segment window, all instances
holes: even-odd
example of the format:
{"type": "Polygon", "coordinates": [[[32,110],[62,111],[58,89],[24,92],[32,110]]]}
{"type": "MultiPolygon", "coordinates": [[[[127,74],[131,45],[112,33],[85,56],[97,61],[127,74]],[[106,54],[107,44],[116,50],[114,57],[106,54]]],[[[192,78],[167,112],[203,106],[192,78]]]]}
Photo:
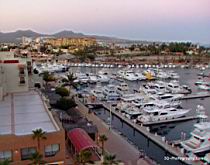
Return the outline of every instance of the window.
{"type": "Polygon", "coordinates": [[[60,148],[59,144],[51,144],[53,145],[49,145],[45,147],[45,157],[50,157],[54,156],[59,152],[60,148]]]}
{"type": "Polygon", "coordinates": [[[20,77],[20,82],[21,86],[23,84],[25,84],[25,78],[24,77],[20,77]]]}
{"type": "Polygon", "coordinates": [[[12,160],[12,151],[0,151],[0,161],[5,160],[7,159],[12,160]]]}
{"type": "Polygon", "coordinates": [[[32,154],[36,152],[36,148],[34,147],[30,147],[32,148],[25,148],[21,149],[21,160],[25,160],[29,159],[32,155],[32,154]]]}
{"type": "Polygon", "coordinates": [[[20,75],[24,75],[25,74],[24,69],[25,68],[19,68],[19,73],[20,75]]]}

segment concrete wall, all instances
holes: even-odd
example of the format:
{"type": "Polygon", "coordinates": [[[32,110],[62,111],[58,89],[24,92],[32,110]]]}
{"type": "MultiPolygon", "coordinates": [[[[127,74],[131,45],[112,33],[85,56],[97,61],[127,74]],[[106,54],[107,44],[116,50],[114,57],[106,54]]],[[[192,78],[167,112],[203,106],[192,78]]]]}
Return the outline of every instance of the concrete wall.
{"type": "Polygon", "coordinates": [[[4,74],[6,81],[6,92],[9,93],[19,92],[28,91],[28,74],[26,66],[25,67],[24,71],[25,75],[24,76],[25,80],[25,84],[20,84],[20,78],[18,64],[14,63],[16,64],[3,64],[4,70],[4,74]]]}

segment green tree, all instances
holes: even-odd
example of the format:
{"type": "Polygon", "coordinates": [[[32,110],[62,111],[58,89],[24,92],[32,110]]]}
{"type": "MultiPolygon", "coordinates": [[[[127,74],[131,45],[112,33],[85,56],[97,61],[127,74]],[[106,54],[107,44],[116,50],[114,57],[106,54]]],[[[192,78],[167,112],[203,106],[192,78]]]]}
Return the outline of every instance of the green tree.
{"type": "Polygon", "coordinates": [[[41,128],[31,131],[33,132],[32,138],[35,140],[37,140],[38,151],[40,151],[40,141],[42,140],[46,140],[47,139],[46,134],[45,130],[44,132],[41,128]]]}
{"type": "Polygon", "coordinates": [[[56,107],[59,109],[64,110],[68,110],[77,106],[77,105],[73,99],[67,98],[59,98],[61,99],[56,102],[56,107]]]}
{"type": "Polygon", "coordinates": [[[70,93],[68,89],[64,87],[57,87],[55,91],[56,91],[56,94],[58,94],[62,97],[69,96],[70,93]]]}
{"type": "Polygon", "coordinates": [[[116,155],[110,154],[109,155],[105,155],[103,165],[114,165],[115,163],[115,165],[119,164],[119,160],[116,160],[116,155]]]}
{"type": "Polygon", "coordinates": [[[131,45],[129,48],[129,49],[131,52],[135,50],[135,45],[131,45]]]}
{"type": "Polygon", "coordinates": [[[7,159],[0,161],[0,165],[10,165],[11,164],[11,160],[7,159]]]}
{"type": "Polygon", "coordinates": [[[81,163],[83,165],[87,164],[85,163],[89,163],[93,164],[93,161],[91,161],[92,153],[90,151],[84,150],[82,151],[78,154],[76,158],[77,160],[76,159],[77,163],[81,163]]]}
{"type": "Polygon", "coordinates": [[[43,160],[43,155],[39,154],[41,153],[36,152],[32,154],[29,160],[33,161],[28,165],[41,165],[46,163],[47,162],[43,160]]]}
{"type": "Polygon", "coordinates": [[[107,140],[108,140],[107,136],[103,134],[104,135],[100,135],[99,137],[99,141],[101,144],[102,151],[102,155],[104,155],[104,145],[107,140]]]}
{"type": "Polygon", "coordinates": [[[48,72],[44,72],[43,75],[43,79],[46,83],[46,84],[51,81],[55,81],[55,79],[53,75],[48,72]]]}

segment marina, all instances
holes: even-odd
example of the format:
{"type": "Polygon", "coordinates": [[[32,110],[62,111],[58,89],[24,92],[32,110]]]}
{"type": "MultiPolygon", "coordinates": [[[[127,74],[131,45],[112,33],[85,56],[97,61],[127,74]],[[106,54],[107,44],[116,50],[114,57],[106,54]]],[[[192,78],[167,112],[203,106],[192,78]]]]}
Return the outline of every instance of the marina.
{"type": "MultiPolygon", "coordinates": [[[[182,160],[179,160],[180,164],[199,164],[199,160],[192,160],[185,158],[186,156],[182,148],[178,147],[180,146],[182,140],[178,139],[171,139],[165,136],[153,131],[153,127],[160,125],[160,126],[168,123],[172,123],[175,125],[181,123],[189,123],[190,121],[194,121],[198,122],[206,117],[200,115],[200,116],[196,113],[191,112],[187,115],[183,117],[178,118],[159,121],[140,123],[134,118],[131,118],[123,112],[116,110],[117,105],[122,101],[115,99],[111,99],[111,101],[107,101],[107,99],[103,100],[97,98],[95,94],[96,98],[92,98],[88,91],[82,88],[81,94],[86,93],[84,98],[79,100],[85,105],[92,111],[93,111],[95,115],[102,119],[108,126],[111,124],[110,129],[117,130],[121,136],[128,138],[128,141],[132,140],[132,144],[144,149],[147,154],[148,149],[151,153],[151,148],[149,148],[139,145],[137,141],[131,139],[136,139],[137,132],[144,136],[152,144],[156,145],[165,151],[162,156],[162,160],[156,156],[148,154],[149,156],[161,164],[165,164],[165,161],[161,162],[164,158],[165,154],[174,157],[174,160],[169,161],[176,164],[177,164],[177,159],[175,161],[175,158],[183,158],[182,160]],[[128,125],[125,127],[129,127],[129,134],[124,132],[125,125],[128,125]],[[105,110],[100,111],[96,110],[101,108],[105,110]],[[112,121],[110,121],[110,116],[111,114],[112,121]],[[122,128],[119,128],[120,124],[122,128]]],[[[117,89],[119,89],[119,82],[122,84],[125,82],[129,86],[125,85],[125,89],[122,88],[126,94],[122,93],[123,97],[121,99],[127,104],[126,102],[131,103],[137,98],[141,99],[141,97],[149,98],[147,93],[144,93],[137,91],[135,93],[133,84],[140,84],[138,82],[134,83],[135,80],[121,81],[117,82],[119,78],[115,77],[114,80],[110,80],[109,84],[116,84],[117,89]],[[135,94],[130,94],[133,90],[135,94]]],[[[204,99],[210,96],[208,92],[204,92],[196,91],[196,88],[192,87],[192,93],[183,95],[173,94],[171,95],[177,95],[176,97],[183,101],[185,103],[181,105],[184,105],[189,101],[194,100],[204,99]]],[[[106,86],[106,84],[100,83],[100,85],[96,84],[97,89],[101,89],[103,95],[103,86],[106,86]]],[[[89,88],[94,89],[95,85],[89,85],[88,89],[89,88]]],[[[177,106],[176,104],[173,100],[173,105],[177,106]]],[[[173,130],[174,127],[168,128],[173,130]]],[[[161,96],[163,94],[157,94],[161,96]]],[[[162,128],[164,130],[166,126],[162,128]]],[[[110,72],[107,74],[110,75],[110,72]]],[[[140,83],[141,84],[145,82],[140,83]]]]}

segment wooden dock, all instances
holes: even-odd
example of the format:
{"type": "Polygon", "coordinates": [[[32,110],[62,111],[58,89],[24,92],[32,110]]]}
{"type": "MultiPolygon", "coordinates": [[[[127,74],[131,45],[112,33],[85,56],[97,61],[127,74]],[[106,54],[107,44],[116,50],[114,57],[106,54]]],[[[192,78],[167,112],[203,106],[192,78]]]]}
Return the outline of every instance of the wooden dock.
{"type": "Polygon", "coordinates": [[[182,99],[181,97],[181,100],[193,99],[197,99],[202,98],[210,97],[210,93],[208,92],[201,92],[197,93],[194,93],[185,95],[182,99]]]}

